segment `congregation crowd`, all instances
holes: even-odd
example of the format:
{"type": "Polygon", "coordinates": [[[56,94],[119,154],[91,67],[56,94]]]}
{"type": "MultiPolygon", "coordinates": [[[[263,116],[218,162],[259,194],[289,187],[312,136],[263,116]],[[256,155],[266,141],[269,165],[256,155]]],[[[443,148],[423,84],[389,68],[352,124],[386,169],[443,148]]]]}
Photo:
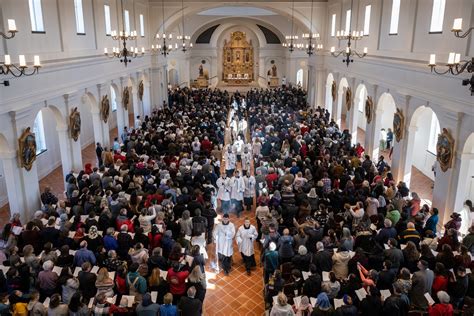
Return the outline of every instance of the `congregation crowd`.
{"type": "MultiPolygon", "coordinates": [[[[439,209],[422,204],[421,199],[402,182],[396,183],[383,156],[373,161],[360,144],[355,144],[347,130],[341,130],[324,108],[308,109],[305,91],[300,88],[285,87],[271,90],[251,90],[245,94],[236,93],[232,96],[225,91],[180,89],[169,92],[169,106],[135,122],[134,128],[125,128],[109,149],[97,144],[98,168],[87,163],[83,171],[66,175],[66,199],[60,201],[47,187],[41,196],[43,206],[29,222],[22,223],[17,213],[3,229],[0,240],[2,266],[0,270],[0,315],[202,315],[206,290],[207,245],[215,243],[220,266],[227,276],[237,258],[233,251],[235,242],[249,274],[260,264],[263,268],[264,300],[271,316],[302,315],[372,315],[403,316],[415,311],[432,315],[474,315],[474,278],[472,274],[474,247],[473,215],[466,224],[458,213],[452,213],[450,221],[443,225],[439,209]],[[246,216],[244,224],[236,229],[229,213],[246,216]],[[260,256],[255,259],[256,247],[260,249],[260,256]]],[[[465,208],[474,215],[471,201],[466,201],[465,208]]]]}

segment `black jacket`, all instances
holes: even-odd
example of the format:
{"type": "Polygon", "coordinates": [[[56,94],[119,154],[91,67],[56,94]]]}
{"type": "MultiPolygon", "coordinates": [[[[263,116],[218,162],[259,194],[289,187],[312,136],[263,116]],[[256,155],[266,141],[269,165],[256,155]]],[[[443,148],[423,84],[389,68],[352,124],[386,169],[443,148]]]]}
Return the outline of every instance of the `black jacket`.
{"type": "Polygon", "coordinates": [[[183,296],[180,300],[178,304],[178,308],[181,312],[181,315],[192,316],[201,316],[202,314],[202,303],[199,299],[195,298],[191,298],[186,296],[183,296]]]}

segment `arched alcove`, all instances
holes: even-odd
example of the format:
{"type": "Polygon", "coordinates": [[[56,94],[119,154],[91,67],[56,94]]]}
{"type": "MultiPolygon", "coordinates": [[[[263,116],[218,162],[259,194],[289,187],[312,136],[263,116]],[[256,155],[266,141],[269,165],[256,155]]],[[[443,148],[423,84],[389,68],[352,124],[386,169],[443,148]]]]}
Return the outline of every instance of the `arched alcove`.
{"type": "MultiPolygon", "coordinates": [[[[394,99],[390,93],[386,92],[381,95],[379,99],[375,108],[375,118],[374,141],[374,149],[372,155],[373,157],[377,157],[381,154],[385,152],[386,155],[388,155],[388,147],[385,142],[381,149],[381,137],[386,138],[386,134],[389,129],[393,131],[393,118],[396,111],[396,105],[394,99]]],[[[390,145],[393,146],[395,140],[393,140],[390,145]]]]}
{"type": "Polygon", "coordinates": [[[341,126],[342,112],[343,100],[345,100],[344,94],[346,90],[349,86],[347,79],[344,77],[342,77],[339,83],[338,87],[337,100],[336,107],[333,111],[333,118],[339,126],[341,126]]]}
{"type": "MultiPolygon", "coordinates": [[[[455,203],[454,210],[458,212],[461,210],[465,201],[468,200],[474,201],[474,133],[471,133],[464,144],[462,152],[460,156],[460,168],[457,189],[455,199],[455,203]]],[[[462,233],[466,234],[466,232],[462,232],[462,233]]]]}
{"type": "Polygon", "coordinates": [[[367,120],[365,116],[365,103],[367,96],[367,87],[363,84],[359,84],[355,92],[353,105],[351,109],[351,113],[350,117],[349,128],[352,135],[352,140],[353,144],[360,142],[361,144],[365,143],[363,139],[358,139],[359,134],[358,131],[359,128],[365,132],[366,128],[367,120]]]}
{"type": "Polygon", "coordinates": [[[326,90],[325,97],[325,107],[329,112],[332,116],[333,110],[333,103],[332,90],[332,86],[334,81],[334,77],[332,73],[329,73],[326,80],[325,92],[326,90]]]}

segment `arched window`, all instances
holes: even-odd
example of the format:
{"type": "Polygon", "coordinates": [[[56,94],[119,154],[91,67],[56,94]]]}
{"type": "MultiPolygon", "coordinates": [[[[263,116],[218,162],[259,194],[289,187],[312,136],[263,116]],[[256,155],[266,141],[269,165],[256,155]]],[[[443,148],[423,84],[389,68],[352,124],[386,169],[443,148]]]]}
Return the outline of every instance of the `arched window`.
{"type": "Polygon", "coordinates": [[[299,69],[297,72],[296,77],[296,81],[297,85],[303,86],[303,69],[299,69]]]}
{"type": "Polygon", "coordinates": [[[44,129],[42,112],[40,110],[37,115],[34,122],[33,129],[33,133],[35,134],[36,142],[36,154],[38,155],[47,150],[46,146],[45,135],[44,129]]]}
{"type": "Polygon", "coordinates": [[[428,148],[428,151],[434,154],[436,154],[436,146],[438,138],[438,136],[440,133],[440,126],[439,122],[435,113],[433,112],[431,116],[430,132],[428,148]]]}
{"type": "Polygon", "coordinates": [[[113,87],[110,88],[111,107],[112,111],[116,111],[117,110],[116,95],[115,91],[113,87]]]}

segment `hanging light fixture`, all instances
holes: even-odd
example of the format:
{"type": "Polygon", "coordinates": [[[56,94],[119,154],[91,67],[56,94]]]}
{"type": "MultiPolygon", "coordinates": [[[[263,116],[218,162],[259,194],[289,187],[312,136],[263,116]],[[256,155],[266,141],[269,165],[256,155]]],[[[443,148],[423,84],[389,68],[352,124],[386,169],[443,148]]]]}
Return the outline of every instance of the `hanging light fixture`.
{"type": "Polygon", "coordinates": [[[347,31],[342,30],[337,32],[336,36],[338,40],[348,40],[347,45],[345,49],[338,52],[336,52],[335,47],[331,47],[330,51],[333,56],[336,57],[343,55],[344,58],[343,61],[348,67],[353,61],[354,56],[361,58],[365,57],[367,54],[367,47],[364,47],[362,55],[350,46],[353,44],[351,43],[360,40],[363,36],[363,31],[352,31],[351,25],[352,23],[353,4],[353,0],[351,0],[351,8],[350,17],[349,30],[347,31]]]}
{"type": "MultiPolygon", "coordinates": [[[[171,41],[173,37],[171,33],[166,36],[165,31],[165,21],[164,4],[164,0],[162,0],[162,5],[163,27],[163,33],[161,37],[162,41],[162,44],[155,45],[157,46],[152,45],[152,52],[161,54],[166,58],[169,53],[174,50],[178,48],[178,44],[176,43],[175,42],[175,47],[173,49],[173,45],[166,42],[167,40],[171,41]]],[[[159,41],[161,35],[157,32],[156,37],[159,41]]]]}
{"type": "Polygon", "coordinates": [[[185,31],[184,12],[184,0],[182,0],[182,11],[181,9],[182,17],[182,35],[177,36],[177,39],[182,41],[182,47],[181,49],[184,54],[188,49],[189,49],[193,47],[193,44],[191,43],[190,42],[191,37],[187,35],[185,35],[185,31]],[[189,44],[186,43],[188,40],[189,44]]]}
{"type": "Polygon", "coordinates": [[[125,20],[123,6],[123,0],[121,0],[122,24],[123,30],[118,32],[114,29],[111,33],[112,39],[117,41],[122,44],[122,48],[118,47],[113,47],[112,52],[113,53],[109,53],[107,48],[104,48],[104,55],[110,58],[119,58],[120,62],[124,62],[125,68],[131,62],[131,58],[142,57],[145,53],[145,49],[143,46],[140,50],[136,47],[131,46],[129,50],[127,47],[127,40],[131,41],[136,40],[137,36],[137,32],[135,31],[128,32],[125,28],[125,20]]]}
{"type": "MultiPolygon", "coordinates": [[[[448,56],[448,60],[446,65],[447,69],[440,71],[436,69],[436,54],[430,54],[430,57],[428,66],[430,67],[431,71],[439,75],[443,75],[449,73],[456,76],[461,74],[465,72],[473,74],[474,70],[474,57],[471,58],[471,60],[461,60],[461,54],[453,52],[450,52],[448,56]]],[[[466,32],[462,33],[462,18],[455,19],[453,24],[452,31],[455,37],[460,38],[464,38],[468,36],[474,28],[474,27],[470,27],[466,32]]],[[[470,79],[466,79],[462,80],[462,85],[465,86],[469,85],[471,87],[469,89],[472,95],[474,95],[474,73],[470,79]]]]}
{"type": "Polygon", "coordinates": [[[313,39],[316,42],[320,37],[319,33],[313,33],[312,28],[313,30],[313,12],[314,0],[312,0],[311,3],[311,13],[310,28],[310,32],[308,33],[303,33],[302,38],[307,40],[308,42],[306,45],[306,53],[310,56],[316,51],[322,50],[323,46],[322,44],[317,44],[313,43],[313,39]]]}
{"type": "Polygon", "coordinates": [[[14,19],[9,19],[7,20],[8,28],[8,32],[6,33],[0,31],[0,35],[5,39],[9,39],[13,38],[18,31],[16,27],[16,24],[14,19]],[[8,34],[9,32],[9,36],[8,34]]]}
{"type": "Polygon", "coordinates": [[[298,36],[293,34],[294,26],[294,0],[292,2],[292,8],[291,27],[291,35],[284,36],[287,42],[285,43],[283,43],[283,47],[288,47],[291,54],[295,49],[296,48],[301,48],[301,45],[293,43],[298,40],[298,36]]]}

